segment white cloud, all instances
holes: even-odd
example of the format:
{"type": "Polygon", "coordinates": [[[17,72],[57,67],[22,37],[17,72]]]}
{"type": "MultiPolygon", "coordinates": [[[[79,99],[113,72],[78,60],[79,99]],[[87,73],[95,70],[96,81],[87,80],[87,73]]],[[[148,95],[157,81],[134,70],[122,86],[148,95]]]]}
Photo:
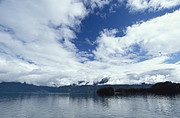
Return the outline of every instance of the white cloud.
{"type": "Polygon", "coordinates": [[[121,37],[116,37],[117,29],[109,30],[105,29],[104,31],[100,32],[100,35],[97,40],[98,45],[94,53],[96,60],[100,61],[106,65],[109,64],[109,66],[103,70],[106,72],[111,72],[110,76],[117,75],[113,78],[111,78],[109,83],[118,82],[122,83],[131,82],[133,83],[146,81],[151,83],[153,82],[169,80],[174,81],[180,81],[180,77],[177,73],[179,69],[179,64],[169,64],[165,62],[171,58],[170,54],[171,55],[180,52],[180,47],[179,49],[180,42],[179,38],[180,36],[179,31],[180,33],[180,10],[175,11],[175,12],[158,17],[145,22],[138,23],[131,26],[127,27],[125,34],[125,36],[121,37]],[[132,79],[131,72],[136,74],[132,74],[137,76],[138,80],[132,79]],[[171,70],[169,72],[163,70],[171,70]],[[157,74],[152,72],[157,71],[157,74]],[[121,77],[124,78],[125,79],[121,79],[121,77]],[[112,71],[109,70],[114,70],[112,71]]]}
{"type": "MultiPolygon", "coordinates": [[[[149,11],[153,11],[165,9],[169,9],[177,6],[180,5],[180,0],[127,0],[127,7],[131,9],[130,10],[131,12],[138,11],[143,11],[148,9],[149,11]]],[[[122,2],[121,0],[120,2],[122,2]]]]}
{"type": "MultiPolygon", "coordinates": [[[[33,0],[29,1],[19,0],[7,0],[5,1],[1,1],[0,6],[0,81],[17,81],[31,83],[39,85],[67,85],[75,83],[80,80],[93,84],[94,81],[99,81],[105,77],[110,77],[109,84],[129,83],[152,82],[161,81],[170,79],[178,82],[180,76],[178,73],[180,69],[179,64],[167,64],[163,62],[170,58],[168,54],[176,53],[180,51],[179,47],[180,43],[178,37],[180,37],[179,32],[180,22],[179,11],[156,18],[146,22],[138,23],[127,28],[126,33],[124,37],[117,37],[116,34],[119,30],[115,29],[102,31],[96,42],[98,44],[97,48],[92,52],[95,56],[95,60],[91,61],[86,57],[92,57],[93,55],[86,52],[77,52],[77,47],[71,42],[76,37],[75,32],[71,29],[78,30],[82,20],[88,15],[89,11],[85,7],[83,1],[69,0],[55,0],[51,1],[47,0],[38,0],[40,1],[33,0]],[[149,58],[146,61],[140,62],[145,56],[149,58]],[[167,70],[171,70],[170,74],[167,70]],[[156,73],[153,71],[159,71],[156,73]]],[[[95,0],[86,4],[90,4],[93,10],[96,6],[101,8],[105,5],[111,2],[110,0],[95,0]]]]}
{"type": "Polygon", "coordinates": [[[84,0],[82,1],[92,9],[96,8],[99,7],[97,8],[102,8],[106,5],[110,3],[112,0],[84,0]]]}
{"type": "Polygon", "coordinates": [[[180,21],[179,23],[180,19],[179,13],[180,15],[180,10],[178,10],[173,13],[167,14],[163,16],[156,18],[150,20],[146,22],[138,23],[134,25],[127,27],[125,34],[125,36],[121,37],[116,37],[115,35],[117,32],[117,30],[109,30],[105,29],[104,31],[100,33],[100,37],[97,39],[98,45],[98,46],[94,52],[94,55],[95,53],[97,59],[104,59],[109,60],[113,58],[113,57],[117,57],[122,60],[123,57],[132,58],[137,55],[139,55],[136,57],[143,56],[152,56],[154,57],[162,55],[166,55],[179,52],[180,50],[180,46],[179,48],[180,42],[179,38],[180,36],[180,21]]]}
{"type": "Polygon", "coordinates": [[[110,13],[117,12],[114,9],[114,8],[119,7],[126,6],[129,10],[129,11],[133,13],[134,12],[142,12],[146,11],[146,10],[150,12],[159,11],[166,9],[170,9],[180,6],[180,0],[117,0],[118,3],[117,3],[113,5],[111,5],[110,9],[110,13]]]}
{"type": "Polygon", "coordinates": [[[60,76],[66,76],[66,78],[71,78],[70,74],[76,71],[80,64],[79,61],[81,60],[76,57],[80,57],[76,53],[76,48],[70,40],[76,37],[73,31],[68,27],[74,28],[78,28],[82,20],[88,13],[83,3],[73,0],[55,0],[51,1],[47,0],[42,0],[38,1],[34,0],[29,1],[17,0],[19,1],[13,0],[15,1],[1,1],[0,6],[0,25],[0,48],[2,53],[0,55],[1,65],[5,65],[0,68],[0,71],[7,72],[0,75],[1,81],[25,81],[30,83],[39,84],[45,83],[48,85],[51,81],[55,81],[57,79],[49,79],[55,77],[60,80],[64,77],[60,76]],[[39,70],[39,73],[34,73],[34,70],[39,70]]]}
{"type": "Polygon", "coordinates": [[[179,35],[180,29],[180,25],[179,20],[180,22],[180,15],[179,17],[180,11],[180,10],[178,10],[173,13],[167,14],[163,16],[159,17],[143,23],[133,25],[133,26],[127,28],[126,32],[126,36],[122,39],[126,44],[126,46],[129,46],[133,44],[138,44],[144,50],[148,51],[148,55],[151,55],[156,56],[160,53],[164,55],[175,53],[180,51],[179,44],[180,46],[180,39],[179,41],[180,33],[179,35]]]}
{"type": "Polygon", "coordinates": [[[92,1],[70,0],[33,0],[29,1],[19,0],[6,0],[0,2],[0,54],[0,81],[17,81],[30,83],[42,85],[58,85],[71,84],[76,82],[83,77],[81,77],[81,72],[83,65],[80,61],[87,61],[87,56],[93,56],[83,52],[77,53],[78,49],[76,47],[72,42],[72,39],[76,38],[75,32],[72,30],[78,31],[82,20],[87,16],[90,11],[85,7],[84,3],[89,4],[92,10],[97,7],[101,8],[105,5],[109,3],[109,0],[96,0],[92,1]],[[83,55],[84,57],[80,57],[83,55]]]}

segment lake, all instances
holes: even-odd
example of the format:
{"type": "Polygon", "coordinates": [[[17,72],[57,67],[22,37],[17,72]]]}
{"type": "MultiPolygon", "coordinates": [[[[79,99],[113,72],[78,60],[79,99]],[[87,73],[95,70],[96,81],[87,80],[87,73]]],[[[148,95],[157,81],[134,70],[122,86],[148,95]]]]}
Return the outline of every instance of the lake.
{"type": "Polygon", "coordinates": [[[138,95],[132,96],[134,95],[121,96],[105,97],[100,97],[96,95],[76,94],[71,95],[69,94],[22,94],[0,94],[0,118],[180,118],[180,95],[174,96],[168,96],[146,95],[138,95]]]}

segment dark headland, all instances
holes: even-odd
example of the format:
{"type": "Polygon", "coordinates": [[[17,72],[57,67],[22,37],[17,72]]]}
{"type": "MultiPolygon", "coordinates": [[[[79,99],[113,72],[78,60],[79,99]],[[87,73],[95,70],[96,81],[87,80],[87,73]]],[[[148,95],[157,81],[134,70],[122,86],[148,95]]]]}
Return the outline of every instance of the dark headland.
{"type": "Polygon", "coordinates": [[[113,87],[109,87],[101,88],[97,90],[97,94],[101,96],[105,96],[122,95],[127,95],[132,94],[130,95],[134,94],[132,95],[139,94],[148,94],[165,95],[172,95],[179,94],[180,92],[180,83],[174,83],[167,81],[168,82],[163,82],[157,83],[153,85],[149,88],[121,88],[114,90],[113,87]]]}

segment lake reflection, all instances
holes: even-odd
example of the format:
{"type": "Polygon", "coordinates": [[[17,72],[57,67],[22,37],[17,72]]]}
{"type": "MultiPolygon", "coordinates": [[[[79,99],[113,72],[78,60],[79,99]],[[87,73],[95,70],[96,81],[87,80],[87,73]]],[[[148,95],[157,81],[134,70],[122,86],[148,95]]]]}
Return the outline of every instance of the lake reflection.
{"type": "Polygon", "coordinates": [[[117,96],[105,98],[94,95],[78,94],[71,95],[67,94],[0,94],[0,118],[158,118],[176,118],[180,117],[180,96],[161,96],[149,95],[127,96],[117,96]]]}

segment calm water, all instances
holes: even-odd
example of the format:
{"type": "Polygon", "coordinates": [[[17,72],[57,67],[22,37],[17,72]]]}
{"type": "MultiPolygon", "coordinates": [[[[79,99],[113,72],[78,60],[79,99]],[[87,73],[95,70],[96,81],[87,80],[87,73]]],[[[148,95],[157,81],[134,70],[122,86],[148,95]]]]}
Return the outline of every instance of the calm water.
{"type": "Polygon", "coordinates": [[[62,94],[43,94],[39,95],[35,94],[0,94],[0,118],[180,118],[180,96],[156,96],[150,95],[128,96],[117,96],[108,98],[104,98],[93,95],[82,95],[78,94],[74,95],[62,94]]]}

